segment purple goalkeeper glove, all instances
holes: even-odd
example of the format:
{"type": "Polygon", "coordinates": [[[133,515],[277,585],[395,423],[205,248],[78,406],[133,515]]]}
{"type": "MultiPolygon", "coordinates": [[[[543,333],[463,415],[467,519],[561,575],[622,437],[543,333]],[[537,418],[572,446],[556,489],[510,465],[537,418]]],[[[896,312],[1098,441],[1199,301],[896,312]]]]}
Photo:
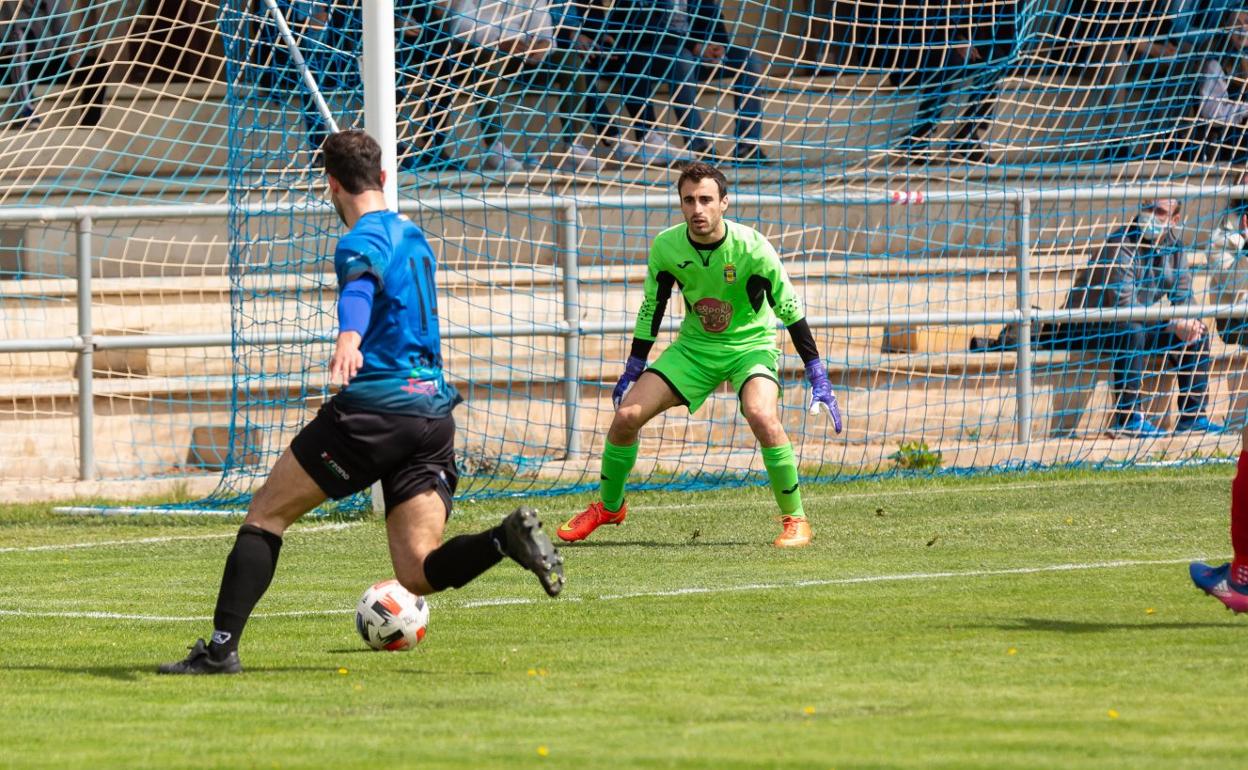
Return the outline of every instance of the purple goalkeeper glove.
{"type": "Polygon", "coordinates": [[[619,408],[626,393],[645,370],[646,366],[646,360],[631,355],[627,360],[624,372],[614,388],[612,397],[614,408],[619,408]]]}
{"type": "Polygon", "coordinates": [[[834,424],[835,432],[839,434],[842,430],[842,418],[837,400],[831,389],[825,365],[821,359],[815,359],[806,364],[806,375],[811,387],[811,399],[809,407],[810,414],[817,414],[821,405],[826,409],[834,424]]]}

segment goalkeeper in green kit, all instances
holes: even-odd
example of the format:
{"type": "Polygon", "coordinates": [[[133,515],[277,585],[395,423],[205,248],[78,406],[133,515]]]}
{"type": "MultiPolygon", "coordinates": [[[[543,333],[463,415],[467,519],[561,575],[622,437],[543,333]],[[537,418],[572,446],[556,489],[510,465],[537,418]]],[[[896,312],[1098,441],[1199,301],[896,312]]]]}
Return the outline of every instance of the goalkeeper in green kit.
{"type": "Polygon", "coordinates": [[[677,182],[684,224],[667,229],[656,237],[649,256],[644,299],[637,319],[631,353],[612,395],[616,411],[608,432],[601,465],[600,499],[556,530],[562,541],[581,541],[602,524],[621,524],[626,517],[625,484],[638,455],[638,438],[641,428],[663,411],[682,404],[694,413],[720,384],[729,380],[739,397],[741,410],[759,443],[773,492],[782,515],[783,531],[773,544],[778,547],[802,547],[813,537],[801,501],[796,457],[779,417],[778,349],[775,340],[775,318],[784,323],[803,362],[811,389],[810,409],[813,414],[822,406],[828,413],[838,434],[842,429],[840,410],[799,301],[775,250],[757,230],[722,218],[728,205],[726,178],[718,169],[703,163],[686,165],[677,182]],[[646,363],[674,286],[680,290],[687,310],[676,339],[649,368],[646,363]]]}

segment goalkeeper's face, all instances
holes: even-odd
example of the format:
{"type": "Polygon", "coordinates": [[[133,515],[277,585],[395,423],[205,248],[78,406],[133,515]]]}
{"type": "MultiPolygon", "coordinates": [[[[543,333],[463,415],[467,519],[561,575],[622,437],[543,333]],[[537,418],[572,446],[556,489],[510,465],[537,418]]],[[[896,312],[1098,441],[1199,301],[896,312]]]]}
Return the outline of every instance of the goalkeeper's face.
{"type": "Polygon", "coordinates": [[[717,240],[722,234],[723,219],[728,203],[727,196],[721,196],[718,184],[712,177],[696,181],[686,181],[681,190],[681,211],[692,237],[710,241],[717,240]]]}

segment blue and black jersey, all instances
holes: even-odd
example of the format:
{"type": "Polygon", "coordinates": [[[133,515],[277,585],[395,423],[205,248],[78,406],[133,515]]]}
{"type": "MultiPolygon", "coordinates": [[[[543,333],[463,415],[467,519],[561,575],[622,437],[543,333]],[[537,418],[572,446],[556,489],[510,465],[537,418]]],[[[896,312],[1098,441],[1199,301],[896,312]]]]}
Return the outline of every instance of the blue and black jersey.
{"type": "Polygon", "coordinates": [[[340,403],[358,409],[436,418],[448,415],[463,398],[443,377],[435,276],[437,267],[435,256],[421,229],[404,216],[388,210],[366,213],[339,242],[333,260],[340,289],[348,283],[366,276],[377,283],[369,320],[360,348],[363,358],[362,368],[336,398],[340,403]]]}

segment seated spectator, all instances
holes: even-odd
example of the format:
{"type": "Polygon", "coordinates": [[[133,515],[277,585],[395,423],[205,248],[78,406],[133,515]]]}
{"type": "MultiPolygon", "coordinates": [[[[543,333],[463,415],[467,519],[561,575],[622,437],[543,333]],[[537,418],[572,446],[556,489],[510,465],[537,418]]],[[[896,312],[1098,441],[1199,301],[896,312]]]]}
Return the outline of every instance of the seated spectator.
{"type": "MultiPolygon", "coordinates": [[[[349,92],[360,88],[359,72],[352,55],[362,37],[358,13],[353,13],[343,0],[279,0],[278,6],[322,95],[333,108],[327,96],[334,92],[349,92]]],[[[262,78],[262,84],[273,89],[278,96],[287,98],[293,93],[301,99],[300,115],[307,132],[307,144],[312,151],[319,151],[329,132],[328,126],[313,100],[296,67],[285,42],[278,33],[276,23],[269,18],[263,3],[257,0],[258,10],[265,20],[262,37],[270,46],[261,46],[270,58],[269,69],[262,78]]]]}
{"type": "Polygon", "coordinates": [[[1248,12],[1236,11],[1229,18],[1228,43],[1220,56],[1211,55],[1203,61],[1200,83],[1200,99],[1198,115],[1207,124],[1203,157],[1208,160],[1219,160],[1233,162],[1243,159],[1248,151],[1248,95],[1245,88],[1245,76],[1248,72],[1243,58],[1248,49],[1248,12]]]}
{"type": "Polygon", "coordinates": [[[1139,38],[1143,33],[1139,29],[1142,18],[1147,20],[1156,4],[1150,0],[1120,0],[1116,2],[1101,0],[1069,0],[1056,20],[1055,33],[1042,44],[1047,54],[1076,66],[1071,69],[1071,74],[1100,82],[1110,68],[1104,65],[1120,60],[1120,50],[1125,41],[1139,38]]]}
{"type": "MultiPolygon", "coordinates": [[[[1248,254],[1244,251],[1248,243],[1248,199],[1237,199],[1231,201],[1227,211],[1212,233],[1209,246],[1209,265],[1210,277],[1208,291],[1208,301],[1212,304],[1229,304],[1244,303],[1248,298],[1248,254]]],[[[1234,318],[1222,317],[1216,319],[1217,332],[1224,343],[1248,348],[1248,316],[1234,318]]]]}
{"type": "MultiPolygon", "coordinates": [[[[1131,36],[1139,40],[1130,50],[1131,62],[1124,74],[1126,110],[1115,122],[1126,121],[1131,134],[1144,139],[1117,144],[1106,149],[1110,160],[1184,157],[1196,154],[1204,143],[1202,137],[1176,132],[1176,127],[1202,113],[1202,85],[1206,80],[1207,62],[1211,59],[1219,62],[1242,47],[1230,27],[1239,0],[1164,0],[1152,12],[1143,8],[1131,36]]],[[[1123,113],[1123,104],[1112,107],[1114,113],[1123,113]]]]}
{"type": "Polygon", "coordinates": [[[801,23],[794,32],[800,37],[799,46],[794,67],[795,74],[820,76],[839,75],[846,66],[870,66],[870,41],[874,36],[869,17],[861,8],[868,0],[807,0],[807,7],[804,13],[794,13],[795,18],[801,23]]]}
{"type": "MultiPolygon", "coordinates": [[[[446,16],[451,33],[469,55],[456,57],[461,66],[456,80],[464,90],[494,89],[474,96],[477,122],[484,154],[482,164],[486,170],[520,171],[527,165],[502,141],[509,107],[516,110],[526,91],[556,95],[556,111],[563,124],[563,133],[554,136],[564,144],[562,150],[552,154],[558,165],[566,170],[596,169],[600,166],[593,154],[576,139],[586,121],[582,118],[581,99],[568,99],[570,95],[578,96],[575,81],[586,64],[578,52],[558,49],[555,22],[549,0],[446,0],[446,16]]],[[[530,114],[541,122],[541,133],[549,134],[549,115],[538,109],[530,114]]]]}
{"type": "Polygon", "coordinates": [[[585,132],[586,128],[595,135],[589,150],[596,157],[624,163],[643,157],[645,153],[641,146],[627,139],[613,122],[607,108],[605,96],[598,88],[607,52],[598,38],[593,37],[588,33],[600,25],[590,25],[590,19],[598,12],[592,0],[552,0],[551,11],[556,28],[557,56],[553,57],[557,84],[561,90],[561,103],[557,111],[569,118],[563,121],[565,133],[585,132]]]}
{"type": "Polygon", "coordinates": [[[896,87],[917,87],[920,99],[913,124],[898,149],[911,159],[927,160],[932,136],[947,105],[963,92],[969,97],[956,119],[958,126],[949,145],[953,159],[984,163],[990,160],[983,146],[983,136],[989,127],[999,94],[999,81],[1008,73],[1016,45],[1018,2],[1013,0],[979,3],[968,0],[946,3],[910,0],[894,3],[880,0],[873,13],[881,14],[877,27],[884,49],[895,46],[896,55],[890,63],[890,79],[896,87]]]}
{"type": "MultiPolygon", "coordinates": [[[[734,78],[732,88],[737,115],[733,158],[742,163],[757,163],[769,160],[760,145],[762,135],[761,103],[756,94],[762,69],[751,50],[732,44],[723,23],[718,2],[711,0],[615,0],[608,9],[601,6],[587,18],[586,33],[609,53],[603,57],[601,71],[611,91],[619,95],[630,114],[641,121],[642,128],[636,131],[639,142],[657,160],[698,158],[713,154],[712,141],[703,134],[703,115],[696,105],[698,90],[694,84],[720,74],[734,78]],[[658,122],[652,101],[661,85],[667,85],[686,147],[683,154],[671,145],[658,122]]],[[[600,126],[605,135],[612,134],[610,127],[600,126]]]]}
{"type": "Polygon", "coordinates": [[[13,14],[8,27],[15,38],[4,41],[12,51],[13,68],[10,74],[18,109],[14,127],[31,128],[42,122],[35,110],[34,86],[40,83],[66,82],[83,86],[82,96],[86,106],[80,123],[87,127],[97,126],[102,116],[104,95],[104,68],[100,67],[92,55],[76,43],[77,32],[70,25],[70,8],[61,0],[19,0],[7,4],[13,14]]]}
{"type": "MultiPolygon", "coordinates": [[[[1221,432],[1223,427],[1208,420],[1204,414],[1210,364],[1208,331],[1200,320],[1183,318],[1158,322],[1073,322],[1045,331],[1040,342],[1041,346],[1106,353],[1112,358],[1115,411],[1109,431],[1113,435],[1156,437],[1166,433],[1141,414],[1141,389],[1145,362],[1149,355],[1165,356],[1166,366],[1177,374],[1180,413],[1175,431],[1221,432]]],[[[1132,224],[1113,233],[1088,266],[1078,271],[1064,308],[1092,310],[1151,307],[1165,297],[1176,307],[1192,302],[1192,278],[1182,244],[1173,230],[1182,222],[1181,202],[1164,198],[1145,205],[1132,224]]]]}

